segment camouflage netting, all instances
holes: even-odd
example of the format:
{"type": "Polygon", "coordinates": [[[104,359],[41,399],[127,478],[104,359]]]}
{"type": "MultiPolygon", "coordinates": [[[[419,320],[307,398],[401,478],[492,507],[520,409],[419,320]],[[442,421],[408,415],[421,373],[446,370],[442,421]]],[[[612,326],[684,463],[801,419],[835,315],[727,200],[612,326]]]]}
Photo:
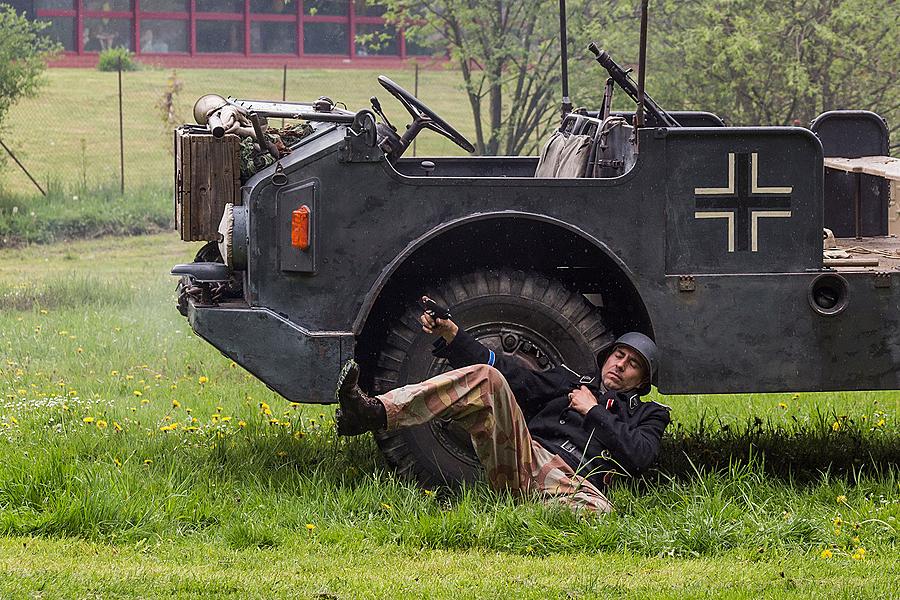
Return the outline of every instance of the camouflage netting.
{"type": "MultiPolygon", "coordinates": [[[[253,138],[248,137],[241,140],[240,163],[240,175],[242,184],[258,171],[274,163],[275,159],[264,149],[261,151],[257,149],[253,138]]],[[[312,133],[314,128],[307,122],[303,122],[288,126],[282,129],[274,128],[267,129],[265,134],[269,141],[274,143],[282,157],[291,153],[290,147],[312,133]]]]}

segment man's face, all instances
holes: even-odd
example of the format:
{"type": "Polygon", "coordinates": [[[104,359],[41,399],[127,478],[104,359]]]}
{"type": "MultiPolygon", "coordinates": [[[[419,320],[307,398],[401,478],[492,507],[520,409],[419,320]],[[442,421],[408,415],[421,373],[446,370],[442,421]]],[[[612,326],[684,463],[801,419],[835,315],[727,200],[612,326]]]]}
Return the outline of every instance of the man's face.
{"type": "Polygon", "coordinates": [[[604,386],[610,391],[625,391],[639,387],[647,378],[645,363],[640,355],[632,349],[626,346],[616,346],[601,368],[601,376],[604,386]]]}

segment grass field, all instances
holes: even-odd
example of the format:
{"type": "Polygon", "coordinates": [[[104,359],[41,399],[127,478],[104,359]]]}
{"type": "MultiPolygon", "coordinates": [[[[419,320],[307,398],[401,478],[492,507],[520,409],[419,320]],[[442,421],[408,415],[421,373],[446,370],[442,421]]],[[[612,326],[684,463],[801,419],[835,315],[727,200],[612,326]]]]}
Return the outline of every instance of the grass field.
{"type": "Polygon", "coordinates": [[[348,441],[333,436],[332,408],[287,403],[195,336],[175,308],[170,265],[190,259],[197,248],[168,234],[0,249],[0,597],[232,597],[383,598],[808,597],[900,597],[900,504],[898,396],[895,392],[667,397],[675,422],[658,470],[645,481],[616,485],[610,495],[618,511],[604,519],[580,516],[535,502],[517,503],[480,485],[458,493],[420,489],[387,473],[370,436],[348,441]]]}
{"type": "MultiPolygon", "coordinates": [[[[46,75],[46,84],[35,97],[22,100],[10,110],[0,136],[41,183],[72,190],[119,183],[119,138],[117,74],[85,69],[50,69],[46,75]]],[[[172,127],[164,122],[159,104],[172,71],[147,68],[123,74],[125,165],[126,188],[170,185],[173,178],[172,127]]],[[[392,122],[401,130],[410,120],[405,110],[377,82],[378,70],[325,70],[290,70],[287,81],[288,101],[313,101],[324,94],[354,110],[369,107],[369,97],[376,94],[392,122]]],[[[281,100],[282,70],[187,69],[176,72],[183,86],[174,105],[181,122],[193,122],[192,106],[201,95],[211,93],[242,98],[281,100]]],[[[442,70],[420,70],[419,97],[465,135],[473,133],[471,112],[457,72],[442,70]]],[[[417,141],[418,154],[463,154],[453,143],[431,132],[423,132],[417,141]]],[[[11,161],[7,159],[0,183],[9,193],[35,193],[35,188],[11,161]]],[[[412,92],[414,74],[411,68],[383,73],[412,92]]]]}

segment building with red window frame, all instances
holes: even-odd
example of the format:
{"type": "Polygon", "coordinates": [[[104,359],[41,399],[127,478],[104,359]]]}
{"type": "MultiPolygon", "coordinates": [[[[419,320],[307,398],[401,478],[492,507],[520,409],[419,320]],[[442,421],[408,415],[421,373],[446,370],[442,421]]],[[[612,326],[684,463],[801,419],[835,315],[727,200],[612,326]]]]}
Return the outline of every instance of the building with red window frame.
{"type": "Polygon", "coordinates": [[[62,44],[64,52],[53,66],[94,66],[101,50],[116,47],[128,48],[142,62],[174,67],[281,67],[391,67],[411,57],[431,57],[433,50],[408,42],[402,32],[384,22],[384,9],[375,0],[11,0],[12,6],[32,18],[50,23],[45,33],[62,44]]]}

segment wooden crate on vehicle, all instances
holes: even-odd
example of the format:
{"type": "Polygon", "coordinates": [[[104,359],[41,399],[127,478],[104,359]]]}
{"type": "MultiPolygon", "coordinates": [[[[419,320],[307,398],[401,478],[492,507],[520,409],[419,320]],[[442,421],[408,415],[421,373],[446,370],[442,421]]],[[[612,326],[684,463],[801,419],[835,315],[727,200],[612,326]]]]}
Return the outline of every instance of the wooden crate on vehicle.
{"type": "Polygon", "coordinates": [[[240,138],[235,135],[226,135],[222,138],[215,138],[205,129],[185,125],[175,130],[174,139],[175,161],[175,221],[177,230],[184,241],[218,241],[218,227],[226,203],[241,204],[240,181],[240,138]]]}

